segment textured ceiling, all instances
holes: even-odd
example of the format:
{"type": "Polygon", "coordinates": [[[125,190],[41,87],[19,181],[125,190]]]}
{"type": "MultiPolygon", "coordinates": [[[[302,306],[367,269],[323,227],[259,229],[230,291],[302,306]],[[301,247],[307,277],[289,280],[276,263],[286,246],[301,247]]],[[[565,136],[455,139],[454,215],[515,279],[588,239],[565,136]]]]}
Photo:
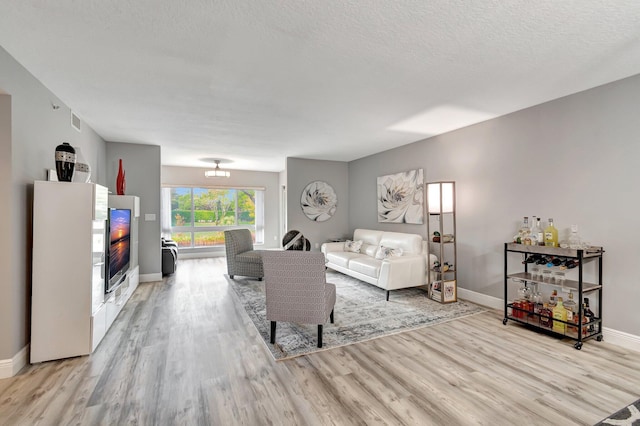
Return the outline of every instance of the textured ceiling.
{"type": "Polygon", "coordinates": [[[506,0],[397,0],[263,1],[241,0],[82,0],[0,0],[0,45],[108,141],[162,145],[163,165],[205,166],[200,157],[224,158],[233,161],[224,167],[239,169],[281,171],[287,156],[348,161],[640,73],[640,0],[563,0],[512,1],[506,0]]]}

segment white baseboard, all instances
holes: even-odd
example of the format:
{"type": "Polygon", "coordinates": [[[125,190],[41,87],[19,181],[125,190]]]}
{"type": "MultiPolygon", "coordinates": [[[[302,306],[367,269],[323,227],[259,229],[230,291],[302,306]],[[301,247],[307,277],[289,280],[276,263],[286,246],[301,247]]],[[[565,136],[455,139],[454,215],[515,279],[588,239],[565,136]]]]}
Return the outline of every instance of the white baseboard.
{"type": "Polygon", "coordinates": [[[493,309],[504,310],[504,299],[498,298],[491,296],[461,288],[457,288],[457,293],[458,297],[480,305],[488,307],[493,309]]]}
{"type": "Polygon", "coordinates": [[[178,263],[182,259],[194,259],[207,258],[222,257],[226,257],[226,252],[189,252],[181,251],[178,256],[178,263]]]}
{"type": "MultiPolygon", "coordinates": [[[[609,343],[631,350],[640,352],[640,336],[633,335],[628,333],[605,327],[603,327],[603,340],[609,343]]],[[[477,304],[502,311],[504,310],[504,299],[498,298],[461,288],[458,288],[458,297],[477,304]]]]}
{"type": "Polygon", "coordinates": [[[151,274],[140,274],[139,277],[139,282],[151,282],[162,281],[162,273],[153,273],[151,274]]]}
{"type": "Polygon", "coordinates": [[[625,332],[620,331],[605,327],[603,327],[603,341],[632,350],[640,352],[640,336],[633,335],[625,332]]]}
{"type": "Polygon", "coordinates": [[[5,360],[0,360],[0,379],[12,377],[14,376],[27,364],[29,352],[29,344],[28,344],[20,350],[13,358],[5,360]]]}

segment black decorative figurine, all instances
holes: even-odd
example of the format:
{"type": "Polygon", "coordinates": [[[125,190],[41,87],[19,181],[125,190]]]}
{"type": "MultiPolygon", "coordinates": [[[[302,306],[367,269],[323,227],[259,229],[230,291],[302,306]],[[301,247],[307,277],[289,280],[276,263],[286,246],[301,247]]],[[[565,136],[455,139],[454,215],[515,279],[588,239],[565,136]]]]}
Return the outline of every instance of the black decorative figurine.
{"type": "Polygon", "coordinates": [[[55,155],[56,169],[58,180],[65,182],[72,182],[76,159],[75,150],[69,143],[65,142],[56,147],[55,155]]]}

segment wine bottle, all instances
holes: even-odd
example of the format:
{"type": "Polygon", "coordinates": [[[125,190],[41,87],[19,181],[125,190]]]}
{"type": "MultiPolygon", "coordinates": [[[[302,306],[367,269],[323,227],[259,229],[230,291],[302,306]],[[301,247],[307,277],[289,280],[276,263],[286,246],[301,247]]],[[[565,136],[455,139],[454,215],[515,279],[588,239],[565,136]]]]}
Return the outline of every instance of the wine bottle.
{"type": "Polygon", "coordinates": [[[538,265],[545,265],[547,264],[549,260],[548,261],[547,257],[542,256],[540,259],[535,262],[538,265]]]}
{"type": "Polygon", "coordinates": [[[577,260],[573,259],[568,259],[565,263],[567,269],[572,269],[578,266],[579,262],[577,260]]]}
{"type": "Polygon", "coordinates": [[[538,254],[534,254],[529,256],[528,256],[525,261],[525,263],[533,263],[537,262],[540,258],[541,256],[538,254]]]}

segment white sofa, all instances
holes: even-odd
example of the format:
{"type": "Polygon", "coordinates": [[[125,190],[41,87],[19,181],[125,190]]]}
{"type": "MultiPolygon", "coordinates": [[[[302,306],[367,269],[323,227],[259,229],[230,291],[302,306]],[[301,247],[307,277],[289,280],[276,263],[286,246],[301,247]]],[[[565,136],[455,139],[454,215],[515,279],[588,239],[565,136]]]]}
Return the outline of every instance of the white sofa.
{"type": "MultiPolygon", "coordinates": [[[[355,229],[352,241],[356,242],[363,241],[359,253],[348,251],[344,242],[336,242],[324,243],[321,249],[325,256],[326,266],[332,269],[387,290],[385,299],[389,300],[389,291],[404,288],[427,285],[426,242],[417,234],[386,232],[377,230],[355,229]],[[386,248],[400,249],[403,254],[382,259],[376,259],[376,253],[381,246],[386,248]]],[[[430,257],[431,265],[438,259],[432,253],[430,257]]]]}

